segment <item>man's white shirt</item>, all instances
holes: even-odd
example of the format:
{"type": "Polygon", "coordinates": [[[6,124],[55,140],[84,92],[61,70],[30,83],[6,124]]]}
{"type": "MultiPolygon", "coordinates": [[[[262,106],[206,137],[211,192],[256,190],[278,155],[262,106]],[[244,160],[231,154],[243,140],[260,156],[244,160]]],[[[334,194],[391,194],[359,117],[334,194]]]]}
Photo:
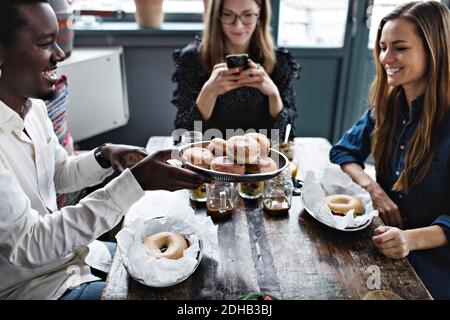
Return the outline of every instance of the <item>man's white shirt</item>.
{"type": "Polygon", "coordinates": [[[15,112],[0,100],[0,299],[58,299],[67,289],[98,279],[90,273],[90,268],[87,263],[96,268],[105,268],[108,260],[103,253],[108,254],[104,247],[93,241],[101,235],[115,226],[133,203],[143,196],[144,192],[128,169],[119,176],[104,187],[83,198],[76,206],[65,207],[58,211],[56,201],[56,192],[61,193],[76,191],[88,186],[96,185],[112,173],[112,169],[102,169],[95,159],[93,151],[77,156],[68,156],[65,150],[59,144],[46,110],[46,104],[41,100],[30,99],[27,104],[29,108],[24,120],[15,112]]]}

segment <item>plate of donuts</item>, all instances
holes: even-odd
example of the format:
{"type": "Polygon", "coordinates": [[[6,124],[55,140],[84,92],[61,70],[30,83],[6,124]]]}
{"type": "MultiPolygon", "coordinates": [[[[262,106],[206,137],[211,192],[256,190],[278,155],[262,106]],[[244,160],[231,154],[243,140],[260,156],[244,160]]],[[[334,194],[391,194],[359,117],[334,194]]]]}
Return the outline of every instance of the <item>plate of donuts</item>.
{"type": "Polygon", "coordinates": [[[287,158],[280,152],[270,147],[270,142],[267,137],[259,133],[250,133],[243,136],[234,136],[227,140],[216,138],[210,141],[205,141],[197,142],[185,145],[179,148],[180,157],[184,167],[194,171],[200,172],[209,176],[216,181],[231,182],[257,182],[271,179],[275,177],[289,165],[287,158]]]}

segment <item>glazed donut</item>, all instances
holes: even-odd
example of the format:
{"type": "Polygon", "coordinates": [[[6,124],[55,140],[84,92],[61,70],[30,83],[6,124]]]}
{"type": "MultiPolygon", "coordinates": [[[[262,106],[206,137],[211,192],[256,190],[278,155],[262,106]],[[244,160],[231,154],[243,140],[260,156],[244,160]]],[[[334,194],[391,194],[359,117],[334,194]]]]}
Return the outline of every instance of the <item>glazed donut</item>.
{"type": "Polygon", "coordinates": [[[228,173],[237,174],[244,174],[245,172],[245,165],[243,164],[238,164],[233,162],[229,157],[223,156],[222,157],[218,157],[214,159],[211,163],[211,170],[228,173]]]}
{"type": "Polygon", "coordinates": [[[169,232],[161,232],[156,234],[151,235],[142,240],[142,244],[147,247],[147,254],[157,259],[164,258],[171,259],[175,260],[183,257],[183,251],[189,247],[187,240],[181,235],[177,233],[169,232]]]}
{"type": "Polygon", "coordinates": [[[260,133],[255,133],[249,133],[244,136],[250,137],[256,140],[258,143],[260,147],[260,155],[263,156],[268,156],[270,152],[270,140],[264,135],[260,133]]]}
{"type": "Polygon", "coordinates": [[[265,156],[260,156],[257,160],[255,164],[247,164],[246,167],[246,172],[252,174],[262,173],[275,171],[278,168],[275,162],[272,158],[265,156]]]}
{"type": "Polygon", "coordinates": [[[207,147],[207,149],[211,151],[214,155],[215,157],[224,156],[226,155],[226,143],[227,143],[224,139],[218,138],[214,138],[209,144],[207,147]]]}
{"type": "Polygon", "coordinates": [[[354,213],[359,215],[364,213],[364,206],[360,200],[352,196],[341,194],[334,195],[330,195],[325,198],[327,204],[333,214],[343,216],[349,211],[353,209],[355,210],[354,213]]]}
{"type": "Polygon", "coordinates": [[[254,139],[249,137],[243,136],[235,136],[230,138],[227,142],[227,156],[233,159],[233,161],[239,164],[256,163],[258,157],[260,152],[260,148],[258,142],[254,139]]]}
{"type": "Polygon", "coordinates": [[[208,149],[196,147],[194,147],[184,151],[182,157],[183,161],[207,169],[209,169],[210,165],[211,162],[214,158],[213,154],[208,149]]]}

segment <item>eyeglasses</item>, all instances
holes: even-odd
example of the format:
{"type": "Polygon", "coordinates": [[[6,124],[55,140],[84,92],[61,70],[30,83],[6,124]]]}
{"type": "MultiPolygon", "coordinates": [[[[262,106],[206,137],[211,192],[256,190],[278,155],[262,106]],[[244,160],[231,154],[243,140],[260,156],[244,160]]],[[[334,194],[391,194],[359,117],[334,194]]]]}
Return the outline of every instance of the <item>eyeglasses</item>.
{"type": "Polygon", "coordinates": [[[244,13],[240,15],[238,15],[234,13],[226,12],[222,12],[220,18],[222,23],[231,25],[235,23],[238,18],[245,25],[250,25],[254,23],[258,20],[259,16],[259,13],[251,12],[244,13]]]}

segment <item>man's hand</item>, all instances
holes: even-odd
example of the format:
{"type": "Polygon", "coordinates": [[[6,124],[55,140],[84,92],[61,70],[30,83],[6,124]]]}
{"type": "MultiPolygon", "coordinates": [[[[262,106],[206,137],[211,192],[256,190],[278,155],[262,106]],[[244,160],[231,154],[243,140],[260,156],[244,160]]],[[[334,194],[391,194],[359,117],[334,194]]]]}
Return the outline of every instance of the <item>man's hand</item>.
{"type": "Polygon", "coordinates": [[[171,157],[173,150],[168,150],[158,151],[154,154],[148,156],[130,169],[138,182],[144,190],[164,190],[173,191],[181,189],[195,189],[205,183],[209,183],[213,182],[210,178],[196,173],[192,171],[172,165],[167,162],[171,157]]]}
{"type": "Polygon", "coordinates": [[[116,144],[106,144],[102,149],[102,157],[110,162],[115,172],[120,173],[126,168],[130,168],[146,157],[148,155],[145,149],[133,146],[116,144]]]}

